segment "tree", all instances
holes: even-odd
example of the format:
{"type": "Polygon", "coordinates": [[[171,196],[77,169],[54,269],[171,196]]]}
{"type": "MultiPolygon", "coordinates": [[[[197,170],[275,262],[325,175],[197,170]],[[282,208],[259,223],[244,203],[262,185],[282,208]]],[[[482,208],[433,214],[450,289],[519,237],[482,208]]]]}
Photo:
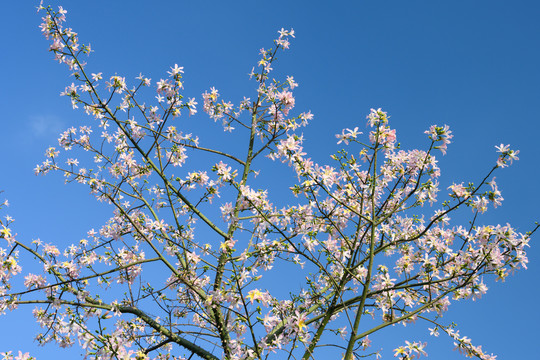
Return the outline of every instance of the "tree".
{"type": "MultiPolygon", "coordinates": [[[[420,321],[428,323],[433,334],[447,333],[463,354],[484,359],[494,359],[440,317],[452,301],[480,297],[487,289],[481,277],[490,275],[502,279],[527,263],[525,248],[533,231],[521,235],[509,226],[478,225],[478,220],[490,205],[499,206],[502,200],[493,173],[517,160],[518,152],[501,143],[497,162],[477,184],[453,184],[437,209],[440,173],[434,153],[445,153],[453,135],[447,126],[432,126],[427,132],[428,150],[401,150],[385,111],[372,109],[367,118],[368,132],[363,141],[359,129],[346,129],[336,138],[348,148],[333,155],[334,166],[317,164],[304,153],[300,128],[306,126],[313,116],[308,112],[293,116],[295,80],[291,77],[279,81],[270,77],[278,53],[289,48],[293,30],[281,30],[272,48],[262,50],[258,68],[250,73],[258,88],[255,94],[236,105],[222,100],[214,87],[203,95],[203,110],[228,131],[245,135],[245,147],[231,152],[210,146],[196,136],[182,132],[175,119],[197,112],[196,99],[183,97],[182,66],[171,67],[168,79],[157,82],[157,101],[147,105],[146,89],[153,83],[142,74],[133,87],[120,75],[105,77],[100,73],[91,73],[81,58],[92,50],[78,41],[77,34],[64,26],[66,10],[41,7],[46,14],[41,29],[49,41],[56,60],[69,66],[75,81],[63,91],[75,108],[82,108],[96,123],[67,129],[59,139],[60,148],[50,147],[36,173],[61,172],[68,182],[84,183],[96,198],[113,206],[115,214],[101,229],[62,252],[54,245],[37,241],[30,244],[14,237],[9,216],[2,224],[3,256],[1,311],[35,303],[34,315],[45,331],[36,338],[42,343],[55,342],[64,347],[78,343],[89,355],[98,358],[152,358],[257,359],[288,356],[305,359],[316,358],[330,346],[333,355],[347,359],[378,356],[378,349],[372,346],[369,335],[392,325],[420,321]],[[282,206],[275,205],[267,188],[255,176],[273,161],[289,165],[298,180],[291,188],[290,202],[282,206]],[[18,253],[27,252],[44,268],[42,274],[22,273],[18,253]],[[268,281],[289,272],[303,280],[302,286],[287,285],[287,296],[275,282],[268,281]],[[453,225],[450,215],[472,214],[468,226],[453,225]],[[70,152],[79,150],[81,154],[71,158],[70,152]]],[[[412,341],[394,350],[394,356],[408,360],[424,354],[425,343],[412,341]]]]}

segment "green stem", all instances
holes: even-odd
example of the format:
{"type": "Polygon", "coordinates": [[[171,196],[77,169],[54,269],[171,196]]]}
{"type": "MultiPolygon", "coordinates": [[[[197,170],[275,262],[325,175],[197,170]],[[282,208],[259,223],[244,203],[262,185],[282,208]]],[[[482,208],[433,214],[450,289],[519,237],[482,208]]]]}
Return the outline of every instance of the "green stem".
{"type": "Polygon", "coordinates": [[[373,171],[371,189],[371,230],[370,239],[369,262],[368,269],[366,277],[366,281],[364,285],[361,300],[358,306],[354,323],[351,330],[351,334],[348,343],[347,349],[343,360],[352,360],[354,346],[357,339],[357,333],[361,318],[363,314],[365,304],[369,290],[374,260],[374,254],[376,230],[376,219],[375,198],[376,186],[377,168],[378,138],[379,132],[377,132],[377,137],[375,143],[373,158],[373,171]]]}

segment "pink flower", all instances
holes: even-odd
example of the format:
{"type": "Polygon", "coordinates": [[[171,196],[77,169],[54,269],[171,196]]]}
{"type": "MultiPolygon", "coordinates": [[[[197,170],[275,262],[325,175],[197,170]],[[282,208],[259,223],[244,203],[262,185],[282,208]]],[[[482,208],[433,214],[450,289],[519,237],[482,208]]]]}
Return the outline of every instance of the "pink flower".
{"type": "Polygon", "coordinates": [[[183,67],[178,67],[178,66],[176,63],[174,67],[171,67],[171,70],[172,71],[168,72],[171,76],[176,76],[176,75],[184,73],[183,67]]]}
{"type": "Polygon", "coordinates": [[[261,302],[264,306],[268,306],[268,304],[271,299],[271,297],[268,291],[262,293],[259,289],[255,289],[248,292],[247,298],[251,301],[252,305],[254,301],[261,302]]]}
{"type": "Polygon", "coordinates": [[[14,360],[27,360],[34,359],[32,356],[31,358],[28,352],[27,352],[23,354],[21,351],[18,351],[18,356],[16,356],[14,360]]]}

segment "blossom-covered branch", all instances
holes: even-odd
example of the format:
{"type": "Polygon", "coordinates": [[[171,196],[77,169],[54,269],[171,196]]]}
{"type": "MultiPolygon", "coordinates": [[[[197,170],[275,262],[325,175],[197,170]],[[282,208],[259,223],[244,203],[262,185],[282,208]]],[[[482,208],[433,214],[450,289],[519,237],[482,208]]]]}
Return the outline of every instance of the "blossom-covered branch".
{"type": "MultiPolygon", "coordinates": [[[[482,359],[494,359],[452,327],[437,322],[453,301],[478,298],[488,290],[483,277],[506,278],[510,272],[527,266],[526,248],[533,231],[522,235],[509,225],[479,225],[478,219],[491,207],[501,206],[503,199],[493,174],[517,160],[518,151],[505,144],[497,147],[499,154],[478,184],[453,183],[446,191],[440,188],[436,152],[446,153],[453,135],[447,125],[428,128],[425,150],[399,148],[397,130],[391,127],[387,112],[375,108],[368,113],[366,135],[356,127],[335,136],[346,148],[332,156],[332,164],[319,164],[304,151],[301,129],[314,118],[310,112],[295,113],[295,78],[275,79],[271,77],[279,53],[289,48],[295,31],[282,29],[271,48],[260,50],[260,59],[249,75],[256,83],[256,92],[235,104],[220,98],[219,90],[212,88],[202,94],[202,110],[228,133],[246,140],[225,148],[218,148],[201,132],[200,137],[186,132],[178,118],[198,117],[196,97],[184,97],[183,68],[176,64],[156,83],[140,74],[132,84],[119,74],[108,76],[91,69],[81,58],[91,53],[90,47],[79,43],[78,34],[65,26],[66,10],[40,6],[44,15],[41,27],[56,60],[67,65],[76,80],[63,91],[74,109],[82,108],[90,119],[61,133],[58,147],[47,148],[44,161],[34,169],[38,175],[59,171],[66,181],[85,185],[96,199],[108,205],[112,215],[108,222],[65,249],[38,240],[28,243],[13,231],[13,219],[0,220],[0,265],[0,312],[34,303],[34,316],[45,332],[36,337],[41,344],[54,342],[63,347],[79,345],[90,356],[100,359],[183,359],[195,356],[205,359],[319,358],[332,347],[336,358],[381,357],[381,350],[372,350],[370,335],[391,325],[422,321],[433,327],[431,333],[446,332],[462,353],[482,359]],[[272,162],[283,162],[283,174],[292,173],[297,179],[290,188],[292,201],[281,207],[273,185],[254,178],[272,162]],[[38,273],[24,272],[20,252],[29,253],[42,270],[38,273]],[[458,225],[450,216],[470,214],[470,226],[458,225]],[[288,275],[302,281],[286,282],[288,275]]],[[[394,350],[394,356],[409,360],[426,354],[426,344],[410,339],[394,350]]]]}

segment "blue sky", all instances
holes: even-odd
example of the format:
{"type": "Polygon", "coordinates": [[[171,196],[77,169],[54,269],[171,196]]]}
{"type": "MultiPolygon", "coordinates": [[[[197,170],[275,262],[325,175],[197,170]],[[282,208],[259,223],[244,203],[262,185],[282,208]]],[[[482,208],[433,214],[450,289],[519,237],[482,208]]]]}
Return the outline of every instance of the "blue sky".
{"type": "MultiPolygon", "coordinates": [[[[539,166],[540,62],[540,4],[535,1],[343,1],[266,1],[108,1],[64,2],[69,24],[95,52],[88,60],[90,70],[109,76],[115,73],[132,81],[140,72],[157,81],[176,63],[185,68],[185,93],[201,101],[200,94],[214,85],[224,97],[236,103],[244,96],[252,96],[254,84],[247,78],[261,47],[269,47],[280,28],[294,28],[296,36],[289,51],[281,54],[275,67],[278,74],[293,75],[300,86],[295,90],[297,111],[311,111],[316,118],[304,132],[306,150],[322,160],[337,149],[334,135],[346,127],[363,129],[369,109],[381,107],[389,114],[403,148],[426,146],[424,131],[432,124],[448,124],[455,135],[447,155],[438,159],[443,173],[441,185],[479,179],[496,161],[495,146],[504,143],[520,150],[520,162],[496,174],[505,202],[485,219],[493,223],[509,223],[525,232],[540,218],[539,166]]],[[[3,4],[1,69],[0,96],[0,153],[2,157],[0,189],[11,204],[7,212],[17,220],[14,225],[20,239],[40,239],[66,245],[81,238],[89,228],[98,228],[108,217],[108,210],[95,202],[83,187],[64,185],[60,176],[34,177],[33,168],[42,161],[45,148],[56,143],[58,134],[84,116],[72,110],[68,100],[58,95],[72,80],[66,67],[55,63],[38,28],[41,16],[34,11],[38,1],[11,1],[3,4]]],[[[459,323],[462,333],[502,359],[537,358],[540,284],[540,251],[535,238],[529,253],[530,269],[516,273],[504,283],[488,283],[490,290],[480,301],[455,304],[445,318],[459,323]]],[[[29,351],[40,359],[51,359],[66,353],[53,346],[35,348],[31,335],[37,331],[25,308],[0,319],[0,350],[29,351]]],[[[433,359],[460,359],[449,339],[432,340],[426,349],[433,359]]],[[[389,344],[384,359],[392,356],[389,350],[401,344],[389,341],[394,329],[378,336],[389,344]]],[[[208,131],[209,120],[201,120],[200,131],[208,131]]],[[[219,127],[210,128],[219,135],[219,127]]]]}

